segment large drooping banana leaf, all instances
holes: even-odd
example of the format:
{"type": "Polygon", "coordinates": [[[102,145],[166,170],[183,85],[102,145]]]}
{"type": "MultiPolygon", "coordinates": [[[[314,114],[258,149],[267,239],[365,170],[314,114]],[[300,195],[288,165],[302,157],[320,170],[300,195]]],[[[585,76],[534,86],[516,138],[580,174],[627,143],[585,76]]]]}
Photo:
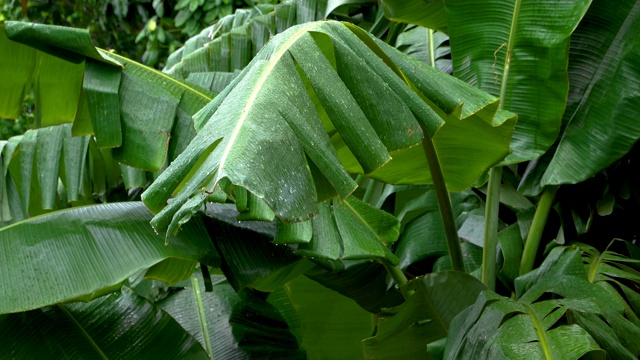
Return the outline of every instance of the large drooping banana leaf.
{"type": "Polygon", "coordinates": [[[213,285],[211,291],[205,293],[202,283],[202,278],[194,275],[199,280],[187,283],[156,303],[173,318],[206,349],[211,353],[213,359],[254,359],[258,358],[305,359],[305,354],[292,332],[293,328],[288,324],[276,308],[259,295],[248,289],[236,293],[223,276],[213,275],[213,285]]]}
{"type": "Polygon", "coordinates": [[[193,130],[189,131],[191,116],[214,97],[210,92],[174,79],[159,72],[114,54],[95,48],[87,31],[62,27],[16,22],[5,22],[0,30],[0,47],[17,56],[5,56],[0,59],[0,69],[7,72],[6,80],[0,88],[0,96],[7,101],[2,103],[2,116],[17,117],[25,93],[33,86],[37,111],[41,125],[46,126],[69,122],[74,122],[74,135],[95,134],[96,142],[99,147],[113,148],[113,157],[121,163],[150,171],[159,171],[167,160],[172,160],[193,135],[193,130]]]}
{"type": "Polygon", "coordinates": [[[117,289],[121,283],[134,274],[168,258],[176,258],[213,265],[219,263],[218,256],[201,222],[193,221],[185,227],[179,236],[171,237],[169,243],[165,245],[164,237],[155,233],[149,224],[152,215],[140,202],[128,202],[87,206],[58,211],[19,222],[0,229],[0,271],[3,275],[0,281],[0,313],[18,312],[76,299],[87,299],[117,289]]]}
{"type": "Polygon", "coordinates": [[[614,10],[607,1],[595,0],[584,19],[572,36],[569,69],[569,77],[571,85],[564,121],[566,128],[551,161],[548,166],[541,181],[543,185],[574,183],[583,181],[602,170],[627,153],[640,137],[640,126],[637,120],[640,113],[640,97],[636,95],[640,90],[640,67],[636,59],[640,56],[640,40],[637,35],[640,31],[640,3],[630,0],[617,2],[614,10]]]}
{"type": "Polygon", "coordinates": [[[516,300],[501,297],[491,292],[484,292],[474,305],[463,312],[452,322],[450,332],[455,336],[448,338],[444,357],[452,358],[482,357],[496,359],[522,357],[525,353],[537,358],[556,359],[577,359],[586,354],[604,359],[603,348],[612,359],[635,359],[640,353],[640,348],[636,340],[640,334],[640,329],[637,314],[629,313],[629,305],[620,296],[612,297],[610,291],[597,283],[589,283],[579,250],[572,248],[560,247],[552,250],[543,263],[538,269],[516,279],[516,300]]]}
{"type": "Polygon", "coordinates": [[[449,333],[456,335],[448,329],[453,318],[467,307],[473,304],[480,293],[486,288],[480,281],[469,275],[459,272],[446,271],[430,274],[412,281],[404,286],[415,291],[403,304],[382,313],[378,319],[376,335],[364,340],[364,351],[367,359],[412,359],[425,358],[427,354],[427,345],[447,337],[449,333]]]}
{"type": "Polygon", "coordinates": [[[111,294],[88,303],[62,304],[18,314],[10,314],[0,315],[0,358],[7,359],[144,359],[209,359],[203,347],[179,323],[163,310],[137,294],[127,287],[123,287],[121,292],[111,294]]]}
{"type": "Polygon", "coordinates": [[[570,36],[589,7],[591,0],[536,1],[520,0],[502,1],[496,0],[476,1],[466,0],[442,1],[411,1],[383,1],[386,13],[394,20],[412,23],[441,30],[445,27],[450,38],[454,75],[500,98],[503,108],[518,113],[518,121],[511,145],[512,154],[506,159],[507,163],[518,162],[535,158],[541,155],[552,145],[559,133],[569,86],[567,70],[570,36]],[[425,17],[428,6],[430,14],[425,17]]]}
{"type": "Polygon", "coordinates": [[[159,213],[153,224],[160,232],[181,220],[180,208],[200,206],[188,200],[214,190],[220,181],[226,179],[266,202],[277,216],[287,222],[307,219],[317,212],[318,190],[315,186],[322,183],[331,192],[345,199],[356,187],[348,172],[367,173],[386,182],[423,183],[431,181],[421,146],[422,126],[434,140],[448,184],[453,189],[462,189],[470,185],[484,171],[505,156],[514,119],[512,114],[498,110],[496,99],[447,75],[418,62],[388,46],[376,44],[371,37],[356,27],[335,22],[317,22],[294,27],[273,38],[236,79],[195,117],[195,125],[199,133],[183,154],[169,166],[142,196],[148,207],[159,213]],[[173,195],[177,196],[169,206],[165,202],[173,195]]]}

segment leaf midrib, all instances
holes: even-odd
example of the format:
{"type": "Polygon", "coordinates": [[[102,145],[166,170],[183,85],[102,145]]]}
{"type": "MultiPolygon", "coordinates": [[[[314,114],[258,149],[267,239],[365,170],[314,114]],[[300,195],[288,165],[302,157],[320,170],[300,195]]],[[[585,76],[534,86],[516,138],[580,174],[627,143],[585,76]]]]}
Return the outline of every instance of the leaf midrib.
{"type": "Polygon", "coordinates": [[[76,319],[69,311],[64,304],[57,304],[58,309],[60,309],[65,316],[69,319],[80,332],[83,337],[89,342],[91,346],[96,352],[99,355],[101,359],[105,360],[109,359],[102,351],[98,345],[88,333],[85,329],[76,319]]]}
{"type": "Polygon", "coordinates": [[[554,359],[553,355],[552,355],[549,342],[547,338],[546,333],[542,325],[535,312],[529,305],[525,304],[526,312],[529,316],[537,333],[539,341],[545,356],[545,359],[550,359],[550,360],[554,359]]]}
{"type": "Polygon", "coordinates": [[[502,80],[501,85],[499,97],[499,108],[503,110],[503,106],[506,94],[506,90],[508,81],[509,74],[512,49],[511,45],[514,41],[517,27],[521,3],[521,0],[516,0],[514,6],[509,34],[509,37],[506,44],[507,51],[503,68],[502,80]]]}
{"type": "Polygon", "coordinates": [[[225,162],[247,118],[263,86],[274,67],[278,64],[280,59],[288,50],[290,46],[294,43],[302,36],[307,33],[307,30],[318,25],[315,23],[311,23],[303,27],[295,34],[291,38],[286,41],[270,60],[267,66],[260,76],[249,97],[245,106],[242,111],[237,123],[221,156],[221,159],[218,168],[218,174],[223,173],[219,170],[224,168],[225,162]]]}

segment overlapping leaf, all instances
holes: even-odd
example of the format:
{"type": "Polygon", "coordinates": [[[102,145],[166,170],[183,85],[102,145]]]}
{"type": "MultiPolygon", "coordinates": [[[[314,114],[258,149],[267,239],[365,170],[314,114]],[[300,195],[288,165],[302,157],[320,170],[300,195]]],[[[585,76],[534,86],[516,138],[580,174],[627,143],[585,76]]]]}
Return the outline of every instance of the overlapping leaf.
{"type": "Polygon", "coordinates": [[[104,288],[116,286],[138,271],[148,268],[164,259],[172,257],[214,264],[217,255],[201,223],[196,221],[184,228],[180,236],[171,238],[169,244],[165,246],[163,237],[155,233],[148,223],[151,215],[142,203],[131,202],[88,206],[64,210],[26,220],[0,229],[0,270],[3,275],[0,285],[0,313],[23,311],[61,302],[97,292],[104,288]]]}
{"type": "Polygon", "coordinates": [[[98,146],[114,148],[114,158],[125,164],[151,171],[159,171],[168,159],[172,160],[184,147],[185,136],[189,142],[194,133],[188,131],[192,116],[212,98],[211,93],[179,81],[115,54],[95,49],[87,31],[77,29],[13,22],[5,22],[1,30],[0,45],[4,49],[20,56],[14,64],[14,57],[3,57],[0,61],[0,68],[7,72],[8,81],[0,89],[2,97],[7,100],[2,106],[3,116],[17,117],[25,93],[33,86],[35,91],[36,111],[43,126],[55,125],[65,122],[74,122],[74,135],[95,134],[98,146]],[[180,139],[179,143],[171,144],[172,137],[180,139]]]}
{"type": "Polygon", "coordinates": [[[379,317],[377,334],[364,341],[364,350],[366,359],[412,358],[424,358],[427,354],[427,345],[446,337],[450,332],[453,337],[458,334],[449,330],[452,319],[475,301],[481,291],[485,289],[484,285],[477,279],[464,273],[447,271],[438,273],[430,274],[404,285],[415,291],[404,304],[391,309],[379,317]]]}
{"type": "Polygon", "coordinates": [[[292,330],[298,329],[299,342],[307,354],[307,359],[362,359],[363,357],[361,341],[372,333],[373,327],[371,321],[371,315],[365,311],[349,299],[333,291],[319,285],[303,277],[298,277],[285,285],[279,290],[269,296],[268,301],[275,305],[289,323],[292,330]]]}
{"type": "Polygon", "coordinates": [[[447,340],[445,358],[466,358],[470,356],[480,356],[497,359],[522,357],[525,353],[537,358],[556,359],[577,359],[589,353],[597,358],[605,358],[603,348],[612,359],[635,359],[640,352],[636,339],[640,334],[637,320],[626,311],[624,302],[612,301],[611,293],[604,287],[589,282],[578,250],[574,248],[555,248],[538,269],[516,279],[516,300],[500,297],[491,292],[485,292],[474,305],[463,312],[452,322],[451,333],[455,335],[447,340]],[[546,294],[554,294],[553,298],[548,299],[546,294]],[[566,323],[566,318],[573,319],[566,323]]]}
{"type": "Polygon", "coordinates": [[[88,303],[76,303],[39,309],[19,314],[0,315],[0,357],[5,358],[35,359],[50,358],[105,359],[113,358],[124,359],[156,358],[171,359],[209,359],[203,348],[178,322],[159,308],[125,287],[121,293],[115,293],[88,303]]]}
{"type": "Polygon", "coordinates": [[[561,139],[541,181],[543,185],[574,183],[583,181],[602,170],[627,153],[640,137],[640,127],[637,121],[640,105],[640,98],[636,95],[640,90],[640,69],[636,60],[640,54],[640,41],[636,35],[640,30],[640,4],[636,1],[625,1],[617,3],[616,11],[612,11],[607,1],[594,1],[585,18],[572,36],[569,75],[571,86],[564,120],[566,127],[561,139]]]}
{"type": "Polygon", "coordinates": [[[190,285],[178,289],[167,297],[156,303],[170,315],[190,334],[201,343],[203,348],[207,348],[205,334],[208,334],[212,358],[217,359],[279,358],[294,359],[305,359],[304,352],[300,348],[288,325],[276,308],[248,289],[236,293],[222,276],[214,276],[213,290],[205,293],[199,276],[196,285],[200,290],[197,296],[192,281],[190,285]],[[199,315],[197,299],[198,295],[203,305],[203,312],[199,315]],[[202,323],[207,330],[203,331],[202,323]]]}
{"type": "Polygon", "coordinates": [[[175,216],[191,197],[203,191],[211,192],[221,180],[226,179],[265,201],[278,217],[287,222],[307,219],[317,212],[318,188],[321,183],[331,192],[344,198],[354,190],[355,184],[347,172],[364,172],[388,182],[424,183],[430,180],[425,158],[419,145],[423,136],[421,127],[434,139],[449,186],[454,189],[466,188],[488,167],[496,163],[506,154],[513,118],[509,113],[498,111],[496,99],[434,69],[424,66],[389,47],[377,44],[368,35],[357,28],[334,22],[319,22],[294,27],[277,36],[257,55],[249,66],[212,102],[194,118],[198,135],[185,151],[158,179],[143,196],[145,203],[158,214],[153,223],[158,230],[165,231],[171,223],[177,223],[181,217],[175,216]],[[463,135],[463,131],[474,132],[474,141],[463,135]],[[444,124],[443,117],[447,120],[439,138],[435,133],[444,124]],[[166,202],[173,193],[176,200],[166,207],[166,202]],[[477,136],[479,129],[488,136],[477,136]],[[460,163],[460,159],[469,159],[470,163],[460,163]]]}
{"type": "Polygon", "coordinates": [[[0,142],[2,170],[0,185],[0,198],[4,204],[0,210],[1,220],[6,223],[15,222],[50,211],[67,208],[69,204],[74,206],[94,203],[96,199],[104,200],[110,192],[124,184],[126,188],[147,186],[146,172],[119,165],[112,157],[111,149],[99,148],[91,136],[72,136],[72,124],[63,124],[40,129],[30,130],[22,136],[16,136],[7,141],[0,142]]]}
{"type": "Polygon", "coordinates": [[[518,121],[511,145],[512,153],[505,161],[518,162],[535,158],[541,155],[552,145],[559,133],[568,90],[567,67],[570,36],[591,4],[590,0],[546,1],[525,1],[521,0],[503,1],[446,1],[432,1],[426,2],[412,0],[399,2],[385,2],[385,12],[395,20],[409,22],[436,29],[443,29],[445,20],[451,45],[454,75],[492,94],[500,97],[503,108],[518,113],[518,121]],[[427,7],[433,7],[429,15],[446,12],[446,16],[424,16],[427,7]]]}

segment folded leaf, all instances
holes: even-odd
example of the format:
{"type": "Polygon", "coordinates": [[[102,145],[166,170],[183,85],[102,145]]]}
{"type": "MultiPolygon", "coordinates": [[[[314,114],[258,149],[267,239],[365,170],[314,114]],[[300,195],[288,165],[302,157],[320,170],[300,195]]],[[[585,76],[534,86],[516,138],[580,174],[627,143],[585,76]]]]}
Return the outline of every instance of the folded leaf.
{"type": "Polygon", "coordinates": [[[424,154],[419,146],[423,127],[435,139],[437,151],[447,158],[442,164],[452,189],[462,189],[470,185],[480,174],[507,154],[507,145],[514,122],[514,115],[498,110],[496,99],[434,69],[427,70],[394,49],[380,46],[368,35],[355,27],[333,22],[318,22],[295,27],[275,37],[219,96],[196,115],[195,124],[199,132],[195,139],[143,195],[143,200],[152,211],[160,212],[152,223],[157,230],[165,231],[178,220],[174,214],[199,192],[211,192],[222,179],[242,187],[265,202],[282,221],[289,222],[305,220],[316,214],[319,190],[315,189],[319,173],[340,197],[345,198],[356,188],[348,172],[371,173],[372,177],[391,182],[425,183],[430,181],[424,154]],[[477,134],[480,130],[488,136],[474,137],[478,140],[465,147],[467,136],[461,136],[463,130],[477,134]],[[460,165],[460,147],[478,156],[460,165]],[[438,141],[438,130],[444,123],[443,136],[438,141]],[[176,199],[166,207],[166,201],[174,194],[176,199]]]}

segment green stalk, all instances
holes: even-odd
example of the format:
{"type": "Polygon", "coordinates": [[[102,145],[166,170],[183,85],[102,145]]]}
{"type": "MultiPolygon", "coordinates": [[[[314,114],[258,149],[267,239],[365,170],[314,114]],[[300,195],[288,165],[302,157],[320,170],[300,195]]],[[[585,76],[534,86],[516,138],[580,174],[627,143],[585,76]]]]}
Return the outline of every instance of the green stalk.
{"type": "Polygon", "coordinates": [[[385,268],[387,272],[398,286],[399,286],[402,294],[406,300],[414,292],[405,288],[405,286],[408,282],[408,280],[401,269],[400,269],[398,265],[391,265],[387,260],[381,260],[380,262],[385,268]]]}
{"type": "Polygon", "coordinates": [[[427,44],[428,42],[429,55],[430,65],[435,68],[435,55],[434,40],[433,36],[434,32],[434,30],[430,29],[428,29],[428,39],[427,44]]]}
{"type": "Polygon", "coordinates": [[[537,253],[544,228],[545,227],[549,212],[554,201],[558,186],[549,186],[544,189],[539,203],[537,207],[525,244],[520,267],[520,275],[524,275],[532,270],[537,253]]]}
{"type": "MultiPolygon", "coordinates": [[[[497,231],[499,219],[499,207],[500,189],[502,170],[499,165],[490,169],[485,214],[482,281],[490,289],[495,289],[496,277],[496,249],[498,241],[497,231]]],[[[508,40],[506,44],[506,51],[501,82],[499,97],[499,108],[503,109],[505,100],[510,69],[510,64],[512,52],[512,44],[514,43],[521,3],[521,0],[516,0],[514,6],[508,40]]]]}
{"type": "MultiPolygon", "coordinates": [[[[423,146],[428,162],[431,174],[438,201],[440,212],[442,219],[446,238],[448,250],[453,270],[463,272],[465,271],[461,248],[456,224],[452,208],[451,202],[437,154],[435,148],[431,139],[425,136],[422,142],[423,146]]],[[[429,133],[423,128],[424,135],[429,133]]]]}
{"type": "Polygon", "coordinates": [[[497,166],[490,169],[489,174],[489,179],[487,193],[487,201],[485,207],[485,217],[484,238],[483,257],[482,272],[481,281],[491,290],[495,290],[496,280],[496,266],[498,235],[499,211],[499,204],[500,188],[502,172],[502,167],[497,166]]]}
{"type": "Polygon", "coordinates": [[[202,332],[203,337],[205,344],[205,349],[210,359],[213,359],[213,355],[212,350],[208,328],[206,322],[205,312],[200,289],[197,278],[192,276],[191,280],[198,311],[198,314],[202,332]]]}

